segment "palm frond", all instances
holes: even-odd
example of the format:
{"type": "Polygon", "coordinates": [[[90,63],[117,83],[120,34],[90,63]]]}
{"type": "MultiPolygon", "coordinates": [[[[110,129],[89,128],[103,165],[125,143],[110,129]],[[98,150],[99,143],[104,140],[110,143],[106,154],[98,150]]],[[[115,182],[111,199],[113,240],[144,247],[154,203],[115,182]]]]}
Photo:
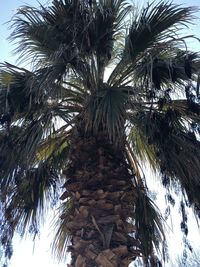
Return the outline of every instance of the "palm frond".
{"type": "Polygon", "coordinates": [[[156,156],[156,152],[154,147],[148,143],[148,141],[144,135],[142,135],[141,131],[140,131],[135,127],[133,127],[130,133],[129,137],[129,141],[133,147],[133,150],[141,162],[145,163],[146,161],[149,162],[154,172],[157,170],[156,156]]]}
{"type": "Polygon", "coordinates": [[[161,42],[173,37],[176,39],[177,33],[179,29],[191,22],[191,17],[194,13],[196,11],[194,7],[189,7],[185,8],[178,5],[167,2],[161,1],[155,5],[154,3],[148,3],[146,8],[144,8],[139,14],[135,16],[128,36],[126,42],[125,51],[128,51],[128,54],[124,54],[128,57],[130,56],[132,61],[136,58],[139,53],[143,52],[154,44],[161,42]]]}
{"type": "MultiPolygon", "coordinates": [[[[176,110],[169,109],[164,113],[154,112],[150,117],[148,113],[140,116],[138,127],[140,135],[146,140],[145,143],[154,148],[155,153],[155,157],[153,162],[153,166],[157,165],[157,167],[163,177],[168,176],[170,184],[163,184],[166,186],[172,185],[178,180],[181,186],[186,193],[190,203],[195,209],[198,215],[199,213],[199,198],[197,192],[197,187],[198,189],[200,184],[199,175],[200,158],[199,149],[200,143],[193,132],[188,127],[185,121],[182,120],[180,113],[176,110]]],[[[148,156],[148,148],[145,151],[148,156]]]]}
{"type": "Polygon", "coordinates": [[[37,234],[40,224],[43,221],[47,211],[51,204],[53,204],[58,196],[56,195],[57,187],[59,187],[59,179],[58,175],[54,169],[49,167],[42,163],[40,163],[37,167],[22,171],[18,171],[18,173],[13,174],[13,182],[8,185],[6,191],[4,190],[2,191],[1,198],[4,217],[3,219],[4,225],[8,225],[10,230],[8,234],[8,239],[13,236],[14,232],[17,231],[22,235],[31,230],[33,234],[37,234]]]}
{"type": "Polygon", "coordinates": [[[200,122],[199,114],[200,112],[200,105],[196,102],[191,102],[186,99],[175,99],[167,103],[166,102],[163,106],[163,108],[169,109],[170,108],[174,110],[177,110],[182,118],[189,123],[199,124],[200,122]]]}
{"type": "Polygon", "coordinates": [[[144,55],[148,55],[148,50],[160,45],[165,49],[172,45],[176,42],[176,46],[179,42],[185,44],[184,37],[180,38],[177,34],[178,34],[179,30],[186,26],[190,23],[192,16],[196,10],[194,7],[182,7],[179,5],[173,4],[169,2],[160,1],[159,3],[148,3],[146,8],[144,8],[133,16],[133,21],[128,34],[126,38],[124,51],[120,62],[113,71],[109,79],[109,83],[117,85],[123,81],[126,81],[131,75],[134,70],[137,63],[144,55]]]}
{"type": "Polygon", "coordinates": [[[147,258],[143,260],[147,263],[149,255],[155,254],[154,253],[154,248],[158,251],[162,251],[160,245],[165,246],[165,240],[164,221],[160,213],[158,208],[156,206],[148,196],[147,193],[142,190],[138,188],[135,212],[136,218],[135,217],[136,226],[138,230],[138,235],[141,242],[141,248],[144,254],[147,258]]]}
{"type": "Polygon", "coordinates": [[[47,163],[60,171],[64,168],[67,163],[67,159],[69,154],[70,148],[70,134],[72,130],[71,129],[67,131],[60,131],[60,128],[58,134],[54,134],[49,136],[40,143],[37,148],[36,157],[36,162],[40,162],[41,161],[47,163]]]}
{"type": "Polygon", "coordinates": [[[103,83],[102,89],[98,91],[97,95],[93,96],[89,99],[88,108],[86,115],[86,128],[89,130],[94,129],[96,132],[100,130],[107,132],[111,140],[117,140],[116,138],[120,139],[123,134],[123,132],[125,121],[125,112],[126,106],[128,99],[128,95],[126,91],[122,88],[118,87],[119,88],[110,87],[103,83]]]}
{"type": "MultiPolygon", "coordinates": [[[[79,10],[79,5],[70,1],[54,1],[52,6],[48,8],[41,5],[39,9],[33,7],[27,6],[21,7],[13,19],[13,26],[15,29],[11,35],[11,40],[18,40],[19,47],[15,50],[17,54],[22,54],[22,57],[32,56],[36,59],[42,60],[47,60],[51,61],[55,58],[61,62],[65,62],[66,63],[73,59],[75,55],[75,49],[76,49],[73,45],[74,35],[77,35],[78,28],[76,26],[73,28],[74,19],[77,14],[79,19],[83,19],[83,14],[80,6],[79,10]]],[[[84,27],[85,23],[81,23],[82,27],[84,27]]]]}
{"type": "Polygon", "coordinates": [[[65,260],[67,256],[68,249],[69,243],[70,245],[71,238],[66,228],[66,223],[68,223],[70,219],[70,217],[73,213],[74,209],[73,205],[70,199],[68,199],[68,200],[61,204],[58,210],[58,214],[56,216],[54,220],[54,230],[56,229],[55,235],[54,239],[52,243],[52,252],[56,259],[58,259],[61,261],[65,260]]]}
{"type": "Polygon", "coordinates": [[[150,91],[154,90],[154,99],[160,94],[159,90],[162,90],[170,88],[176,88],[180,87],[180,91],[184,86],[184,82],[188,82],[189,79],[191,79],[191,75],[195,75],[199,70],[195,67],[197,62],[199,61],[199,55],[196,53],[188,51],[184,52],[179,49],[170,47],[170,49],[161,50],[157,49],[153,49],[149,51],[147,55],[138,63],[135,69],[135,76],[139,78],[133,80],[146,90],[148,95],[148,90],[150,91]],[[190,77],[188,77],[188,72],[190,72],[190,77]],[[187,67],[185,66],[187,62],[187,67]]]}
{"type": "Polygon", "coordinates": [[[113,1],[107,0],[103,0],[98,2],[95,13],[94,19],[91,24],[91,30],[90,28],[91,36],[91,42],[94,42],[95,52],[97,56],[98,64],[100,68],[105,66],[108,62],[111,59],[114,45],[114,41],[116,41],[117,37],[122,31],[124,27],[124,20],[127,15],[130,11],[130,6],[126,0],[119,0],[113,1]]]}

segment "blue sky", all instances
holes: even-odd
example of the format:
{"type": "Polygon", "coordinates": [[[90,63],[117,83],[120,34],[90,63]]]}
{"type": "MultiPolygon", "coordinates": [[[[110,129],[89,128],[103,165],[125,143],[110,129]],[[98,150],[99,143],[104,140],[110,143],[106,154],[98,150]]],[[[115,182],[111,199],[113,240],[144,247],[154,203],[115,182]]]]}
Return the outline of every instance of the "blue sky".
{"type": "MultiPolygon", "coordinates": [[[[50,221],[48,221],[44,226],[40,237],[40,241],[36,241],[34,248],[30,238],[28,238],[24,241],[20,241],[19,237],[16,237],[14,243],[14,254],[11,263],[10,267],[28,267],[26,266],[33,267],[47,266],[50,267],[63,267],[67,264],[61,264],[59,265],[53,261],[50,254],[50,250],[51,234],[52,230],[49,230],[50,221]],[[33,248],[35,253],[33,255],[33,248]]],[[[5,23],[10,20],[13,15],[16,11],[19,6],[27,4],[37,6],[39,1],[33,0],[29,0],[25,1],[19,0],[0,0],[0,62],[7,61],[14,64],[16,58],[11,54],[11,50],[15,47],[9,43],[6,38],[8,37],[9,33],[8,27],[5,23]]],[[[191,25],[190,28],[185,31],[186,34],[194,34],[200,38],[200,19],[198,19],[195,21],[196,25],[191,25]]],[[[175,3],[179,4],[183,4],[191,6],[195,6],[200,7],[200,0],[176,0],[175,3]]],[[[190,236],[193,243],[200,243],[200,235],[196,235],[197,229],[195,225],[191,223],[192,227],[190,236]]],[[[180,235],[172,235],[171,239],[177,240],[172,244],[172,248],[176,251],[176,247],[180,246],[181,240],[180,235]]],[[[200,51],[200,45],[197,41],[191,40],[189,43],[190,47],[197,51],[200,51]]],[[[174,225],[174,232],[180,231],[179,226],[174,225]]],[[[44,4],[52,1],[41,0],[40,2],[44,4]]],[[[200,11],[196,15],[200,18],[200,11]]],[[[137,1],[141,3],[147,1],[143,0],[141,1],[137,1]]]]}
{"type": "Polygon", "coordinates": [[[30,0],[26,2],[25,1],[17,0],[0,0],[0,62],[9,60],[9,62],[13,63],[16,61],[15,60],[11,54],[11,50],[13,49],[13,46],[6,40],[9,34],[8,28],[8,24],[6,24],[12,17],[16,11],[16,9],[20,6],[26,4],[24,3],[28,3],[31,5],[37,5],[37,1],[35,0],[30,0]]]}
{"type": "Polygon", "coordinates": [[[18,7],[25,5],[37,6],[40,4],[38,3],[45,4],[52,1],[48,0],[39,0],[41,1],[33,0],[24,0],[26,1],[20,0],[0,0],[0,62],[7,61],[9,60],[10,63],[15,63],[16,57],[15,58],[11,52],[12,51],[14,46],[8,42],[7,38],[8,38],[10,32],[9,27],[10,23],[8,23],[11,19],[12,17],[15,13],[18,7]]]}

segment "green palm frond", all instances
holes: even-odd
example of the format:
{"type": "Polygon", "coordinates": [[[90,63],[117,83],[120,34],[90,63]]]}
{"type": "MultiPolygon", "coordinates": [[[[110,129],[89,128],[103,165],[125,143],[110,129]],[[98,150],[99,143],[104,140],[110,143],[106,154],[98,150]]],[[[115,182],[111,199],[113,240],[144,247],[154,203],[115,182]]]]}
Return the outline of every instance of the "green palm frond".
{"type": "Polygon", "coordinates": [[[190,7],[184,8],[179,5],[172,4],[169,2],[160,1],[158,4],[152,3],[148,3],[146,8],[143,9],[139,14],[135,16],[127,38],[126,43],[125,50],[127,49],[129,51],[129,55],[132,61],[142,52],[149,48],[153,45],[160,42],[167,41],[167,39],[172,37],[177,38],[177,31],[182,28],[183,25],[190,22],[191,16],[195,11],[194,7],[190,7]]]}
{"type": "Polygon", "coordinates": [[[36,156],[36,162],[38,162],[42,161],[47,163],[57,168],[59,171],[62,170],[67,163],[67,159],[69,154],[70,148],[70,134],[72,130],[66,131],[62,130],[64,131],[59,131],[58,134],[54,134],[50,136],[46,139],[41,142],[37,149],[36,156]]]}
{"type": "MultiPolygon", "coordinates": [[[[200,184],[199,175],[200,158],[199,149],[200,143],[193,132],[187,127],[186,121],[182,120],[180,113],[176,110],[169,109],[163,113],[155,112],[150,116],[144,113],[139,116],[138,127],[140,135],[144,138],[146,146],[145,153],[148,158],[149,149],[153,148],[155,152],[154,156],[154,160],[148,162],[152,163],[155,169],[156,164],[159,171],[160,170],[161,174],[165,176],[166,174],[171,180],[171,185],[178,180],[180,184],[185,191],[190,202],[194,206],[198,215],[200,202],[196,191],[200,184]]],[[[136,143],[138,139],[134,139],[136,146],[140,145],[136,143]]],[[[169,184],[165,185],[169,187],[169,184]]]]}
{"type": "Polygon", "coordinates": [[[135,140],[134,146],[132,149],[128,142],[127,145],[127,158],[132,170],[134,174],[133,184],[135,185],[134,217],[133,219],[138,230],[137,234],[141,243],[141,248],[143,256],[143,260],[144,264],[150,263],[153,259],[155,250],[160,256],[165,262],[166,243],[165,236],[165,222],[158,208],[154,202],[149,196],[149,192],[146,183],[146,178],[138,161],[136,155],[145,161],[149,159],[149,161],[152,165],[155,172],[158,166],[155,161],[155,152],[152,147],[147,144],[138,143],[138,139],[140,138],[139,134],[131,132],[129,141],[135,140]],[[137,149],[139,150],[139,154],[137,153],[137,149]],[[134,139],[132,139],[134,133],[134,139]]]}
{"type": "Polygon", "coordinates": [[[111,1],[109,0],[102,0],[97,3],[95,15],[93,20],[89,29],[91,34],[91,42],[94,42],[95,52],[98,57],[98,63],[99,67],[104,66],[111,59],[114,45],[114,41],[117,41],[117,36],[121,33],[125,26],[124,24],[124,20],[130,11],[130,5],[128,5],[128,1],[122,0],[111,1]]]}
{"type": "MultiPolygon", "coordinates": [[[[192,74],[197,74],[198,70],[195,66],[197,61],[199,61],[199,55],[196,53],[188,51],[184,52],[176,48],[172,48],[164,50],[152,49],[154,51],[149,51],[149,54],[138,63],[135,72],[135,76],[138,77],[138,83],[147,90],[154,90],[155,94],[154,99],[161,89],[166,89],[172,87],[176,87],[178,90],[178,85],[180,88],[180,90],[183,89],[184,82],[191,78],[192,74]]],[[[137,80],[134,81],[137,82],[137,80]]]]}
{"type": "Polygon", "coordinates": [[[56,197],[57,186],[59,185],[59,180],[58,175],[52,167],[52,169],[48,167],[41,163],[38,167],[33,168],[26,171],[22,171],[15,174],[13,178],[15,182],[9,184],[7,188],[6,195],[2,195],[1,198],[4,204],[3,206],[5,217],[6,222],[9,224],[12,231],[18,230],[22,235],[28,231],[30,227],[35,227],[37,230],[47,211],[47,207],[53,203],[56,197]]]}
{"type": "Polygon", "coordinates": [[[154,147],[148,143],[148,142],[147,138],[143,135],[141,131],[139,131],[136,127],[132,129],[129,136],[129,141],[132,145],[134,153],[135,153],[141,162],[145,163],[146,161],[150,163],[150,165],[154,171],[154,173],[157,169],[156,156],[156,152],[154,147]]]}
{"type": "Polygon", "coordinates": [[[179,112],[180,116],[186,121],[189,123],[195,123],[199,124],[200,123],[200,119],[199,115],[200,111],[200,105],[196,102],[189,102],[188,100],[184,99],[176,99],[174,100],[173,100],[169,103],[165,103],[163,106],[163,108],[169,109],[170,108],[179,112]]]}
{"type": "Polygon", "coordinates": [[[29,107],[30,98],[30,94],[29,92],[25,92],[26,85],[26,81],[30,78],[31,74],[29,71],[21,68],[18,68],[12,65],[8,64],[1,64],[0,81],[1,87],[0,91],[1,113],[10,113],[19,112],[17,113],[23,112],[27,112],[29,107]],[[9,77],[9,81],[5,78],[5,77],[9,77]]]}
{"type": "Polygon", "coordinates": [[[71,239],[71,238],[66,228],[66,224],[70,221],[70,217],[73,213],[74,209],[73,205],[70,199],[67,200],[67,201],[61,204],[58,210],[58,212],[54,220],[54,230],[56,229],[55,235],[54,239],[52,243],[52,252],[55,257],[61,261],[65,260],[68,254],[67,253],[69,248],[68,247],[70,243],[71,239]]]}
{"type": "Polygon", "coordinates": [[[89,66],[86,62],[90,62],[90,58],[95,56],[99,75],[99,78],[102,78],[103,69],[107,63],[111,58],[114,47],[114,41],[117,40],[124,25],[124,19],[130,10],[130,6],[127,1],[121,0],[116,1],[100,1],[90,7],[87,1],[78,1],[78,3],[69,1],[54,1],[50,8],[41,5],[39,10],[29,6],[25,6],[19,9],[16,15],[13,19],[13,26],[14,30],[10,38],[12,40],[18,40],[18,47],[15,52],[20,55],[20,60],[30,58],[34,64],[39,61],[43,65],[52,65],[52,68],[61,68],[65,71],[69,71],[69,67],[74,70],[83,77],[89,74],[83,70],[89,66]],[[102,30],[106,28],[106,31],[102,30]]]}
{"type": "Polygon", "coordinates": [[[135,217],[136,223],[136,225],[138,229],[138,234],[141,242],[142,250],[144,254],[147,258],[145,261],[148,261],[148,257],[153,254],[155,248],[158,251],[162,251],[161,244],[164,248],[165,242],[165,234],[164,223],[163,225],[164,220],[161,215],[158,208],[152,201],[148,196],[147,193],[140,189],[139,189],[137,193],[136,207],[135,211],[136,219],[135,217]]]}
{"type": "Polygon", "coordinates": [[[15,139],[18,138],[21,128],[17,126],[15,126],[10,128],[10,133],[9,138],[6,131],[3,129],[0,133],[0,148],[1,150],[0,165],[1,181],[0,179],[1,187],[2,190],[7,183],[8,184],[7,180],[8,181],[12,180],[12,176],[16,168],[18,168],[19,164],[20,164],[18,150],[17,152],[17,148],[15,145],[15,139]]]}
{"type": "Polygon", "coordinates": [[[1,189],[3,193],[0,200],[4,202],[3,209],[6,223],[9,224],[13,232],[16,230],[22,235],[31,229],[35,229],[33,233],[37,233],[41,222],[44,220],[46,213],[51,205],[54,205],[58,198],[58,192],[61,185],[61,171],[64,167],[69,153],[69,145],[65,134],[62,141],[55,138],[53,141],[58,142],[53,144],[53,148],[48,146],[51,140],[43,141],[38,150],[37,155],[39,155],[36,159],[29,162],[29,166],[32,161],[33,167],[28,166],[28,170],[24,165],[24,161],[19,158],[23,154],[17,150],[18,154],[14,151],[11,151],[11,157],[9,162],[5,162],[1,161],[1,172],[1,189]],[[5,173],[3,173],[3,168],[10,171],[9,176],[5,173]],[[15,165],[15,170],[10,168],[15,165]],[[11,165],[7,167],[6,163],[11,165]],[[3,174],[5,178],[2,180],[3,174]]]}
{"type": "MultiPolygon", "coordinates": [[[[79,10],[79,5],[70,1],[54,1],[53,6],[49,8],[41,5],[39,10],[33,7],[27,6],[21,7],[18,11],[16,15],[13,19],[13,25],[15,28],[11,36],[11,40],[19,40],[19,45],[15,53],[22,53],[22,56],[25,57],[29,55],[37,56],[38,59],[43,61],[44,60],[54,61],[55,58],[60,63],[64,62],[68,63],[69,61],[73,59],[76,53],[75,50],[76,49],[73,45],[74,36],[78,35],[78,30],[77,26],[73,27],[76,23],[73,19],[76,15],[80,20],[83,19],[83,10],[81,10],[82,5],[79,10]],[[23,41],[20,41],[21,37],[23,37],[23,41]]],[[[84,27],[86,21],[82,21],[84,23],[80,24],[84,27]]],[[[80,34],[83,30],[83,28],[79,32],[80,34]]]]}
{"type": "Polygon", "coordinates": [[[28,113],[32,113],[37,112],[37,110],[48,104],[50,107],[50,102],[55,103],[60,102],[61,99],[67,99],[69,103],[72,97],[74,97],[78,103],[78,96],[80,96],[80,103],[82,103],[84,98],[87,94],[87,91],[82,89],[74,84],[72,88],[71,83],[66,82],[65,85],[61,84],[60,83],[62,75],[62,65],[61,68],[58,64],[58,69],[53,67],[40,68],[33,73],[23,68],[17,68],[16,66],[6,63],[5,64],[1,64],[0,81],[1,84],[0,97],[2,112],[6,110],[6,102],[7,104],[7,109],[12,113],[17,113],[18,116],[23,116],[28,113]],[[6,76],[9,77],[9,85],[8,82],[6,76]]]}
{"type": "Polygon", "coordinates": [[[160,1],[159,3],[148,3],[146,7],[141,10],[133,16],[133,21],[128,34],[125,41],[125,45],[123,55],[120,62],[113,71],[109,80],[109,83],[114,84],[118,84],[125,81],[130,77],[136,66],[139,61],[144,57],[148,55],[148,50],[153,48],[160,47],[164,50],[178,42],[182,42],[185,43],[184,39],[185,37],[180,38],[177,34],[183,26],[186,26],[190,21],[193,14],[196,10],[194,7],[189,7],[185,8],[178,5],[173,4],[169,2],[160,1]]]}
{"type": "Polygon", "coordinates": [[[47,125],[40,122],[33,122],[25,128],[24,124],[20,127],[21,126],[14,126],[10,128],[9,136],[6,132],[2,133],[1,131],[0,146],[2,152],[1,159],[1,185],[8,185],[10,180],[13,181],[13,173],[17,173],[21,170],[26,170],[26,168],[33,167],[37,166],[38,163],[43,162],[48,164],[60,171],[64,164],[66,164],[67,156],[69,152],[70,142],[69,132],[61,132],[57,134],[56,133],[48,135],[49,128],[53,127],[48,124],[48,118],[44,118],[47,119],[47,125]],[[7,153],[11,154],[10,155],[9,159],[6,157],[7,153]]]}
{"type": "Polygon", "coordinates": [[[120,88],[110,87],[106,84],[103,84],[101,90],[99,90],[96,96],[92,96],[89,99],[88,108],[86,116],[86,121],[87,127],[90,131],[93,127],[95,131],[99,131],[100,129],[108,133],[110,139],[113,140],[122,136],[124,127],[126,112],[125,114],[125,110],[127,103],[128,99],[128,95],[125,88],[120,88]]]}

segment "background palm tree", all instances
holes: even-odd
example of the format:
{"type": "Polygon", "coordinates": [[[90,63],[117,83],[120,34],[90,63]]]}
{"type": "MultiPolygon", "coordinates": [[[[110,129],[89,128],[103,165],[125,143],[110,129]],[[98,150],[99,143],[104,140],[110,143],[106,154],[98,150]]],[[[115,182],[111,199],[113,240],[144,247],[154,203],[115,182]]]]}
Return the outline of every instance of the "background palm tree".
{"type": "MultiPolygon", "coordinates": [[[[137,257],[141,257],[147,266],[156,266],[162,262],[154,255],[159,252],[161,260],[165,260],[166,252],[165,237],[162,217],[150,196],[146,183],[146,177],[139,162],[148,161],[154,171],[159,173],[162,184],[168,191],[175,186],[183,196],[183,211],[185,205],[191,205],[198,218],[200,202],[199,190],[200,186],[199,173],[200,169],[199,114],[199,86],[198,82],[199,54],[187,50],[185,40],[193,36],[179,36],[178,32],[191,21],[196,8],[179,6],[168,2],[150,3],[140,11],[124,0],[75,1],[65,0],[54,0],[50,6],[42,6],[38,8],[23,6],[17,12],[13,20],[13,31],[10,38],[18,45],[16,51],[21,61],[27,61],[31,66],[31,70],[15,66],[6,62],[1,64],[0,80],[0,140],[1,208],[2,212],[1,225],[1,241],[7,257],[11,256],[11,243],[14,232],[18,230],[22,235],[29,231],[37,235],[39,224],[45,217],[47,209],[58,200],[61,183],[63,187],[57,221],[57,229],[53,246],[55,255],[61,258],[65,256],[67,250],[71,252],[71,267],[100,266],[106,267],[127,266],[137,257]],[[197,87],[192,81],[197,79],[197,87]]],[[[186,220],[183,215],[182,228],[187,232],[186,220]]]]}

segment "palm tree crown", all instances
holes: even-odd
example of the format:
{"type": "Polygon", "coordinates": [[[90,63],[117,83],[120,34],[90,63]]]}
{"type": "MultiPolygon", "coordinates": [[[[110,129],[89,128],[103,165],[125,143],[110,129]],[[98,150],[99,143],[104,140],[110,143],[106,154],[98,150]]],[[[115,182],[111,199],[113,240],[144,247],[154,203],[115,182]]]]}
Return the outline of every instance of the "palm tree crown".
{"type": "MultiPolygon", "coordinates": [[[[95,0],[91,1],[77,0],[53,0],[50,6],[40,6],[36,8],[29,6],[24,6],[19,9],[13,19],[12,32],[10,39],[17,44],[16,52],[20,61],[30,63],[30,70],[12,65],[6,62],[0,65],[0,164],[1,208],[2,212],[1,225],[1,242],[6,251],[6,257],[11,255],[10,247],[14,232],[26,233],[30,228],[35,234],[49,207],[58,200],[60,185],[69,180],[67,175],[72,175],[72,167],[82,176],[82,167],[87,161],[87,155],[80,143],[93,136],[105,144],[104,150],[116,151],[121,161],[128,165],[127,177],[130,174],[133,185],[134,198],[130,200],[129,206],[134,212],[127,216],[136,227],[140,250],[136,256],[143,257],[145,264],[152,264],[154,251],[165,244],[162,216],[150,197],[146,183],[146,178],[141,167],[140,162],[148,162],[153,170],[158,173],[162,184],[169,192],[175,186],[184,198],[182,204],[191,206],[198,218],[200,209],[200,168],[199,115],[200,111],[199,100],[199,54],[187,50],[186,39],[194,37],[178,35],[181,29],[189,24],[196,9],[192,7],[185,7],[168,2],[150,3],[140,10],[125,0],[95,0]],[[79,165],[75,163],[74,155],[79,155],[79,165]]],[[[59,211],[58,228],[54,242],[55,253],[63,258],[71,233],[65,228],[73,211],[73,196],[80,191],[71,189],[68,181],[67,189],[61,197],[62,202],[59,211]]],[[[92,215],[92,224],[99,228],[92,215]]],[[[183,218],[183,229],[187,228],[186,222],[183,218]]],[[[86,266],[77,263],[78,259],[75,266],[86,266]]],[[[97,259],[97,266],[105,266],[100,264],[97,259]]],[[[92,144],[87,142],[88,149],[92,144]]],[[[118,157],[113,153],[112,158],[118,157]]]]}

